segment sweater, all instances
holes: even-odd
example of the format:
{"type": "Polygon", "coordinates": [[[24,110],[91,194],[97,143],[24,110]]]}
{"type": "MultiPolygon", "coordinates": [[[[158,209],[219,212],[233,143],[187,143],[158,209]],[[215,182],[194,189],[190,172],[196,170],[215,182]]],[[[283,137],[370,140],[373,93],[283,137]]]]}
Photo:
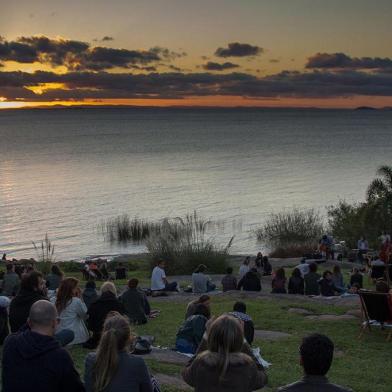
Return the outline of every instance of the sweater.
{"type": "Polygon", "coordinates": [[[144,292],[136,288],[130,288],[121,295],[119,299],[121,303],[124,308],[125,313],[128,317],[132,323],[141,324],[147,323],[146,310],[149,306],[146,305],[148,301],[144,292]]]}
{"type": "Polygon", "coordinates": [[[230,274],[228,274],[223,277],[221,282],[223,291],[224,292],[232,290],[236,290],[237,286],[237,278],[230,274]]]}
{"type": "Polygon", "coordinates": [[[29,315],[30,309],[33,304],[39,300],[49,300],[41,292],[23,289],[21,289],[17,295],[17,296],[13,298],[10,305],[9,314],[9,319],[11,330],[11,332],[17,332],[27,321],[29,315]]]}
{"type": "Polygon", "coordinates": [[[238,290],[241,290],[242,287],[244,291],[261,291],[261,286],[260,277],[258,273],[253,271],[250,271],[245,274],[245,276],[239,281],[238,286],[238,290]]]}
{"type": "Polygon", "coordinates": [[[304,294],[304,279],[301,277],[299,277],[291,276],[289,280],[288,287],[288,293],[291,294],[304,294]]]}
{"type": "Polygon", "coordinates": [[[354,392],[350,389],[348,389],[335,384],[330,383],[327,378],[328,377],[322,376],[307,376],[305,375],[302,380],[282,387],[278,389],[278,392],[316,392],[314,391],[321,392],[354,392]]]}
{"type": "MultiPolygon", "coordinates": [[[[150,376],[147,367],[143,359],[132,355],[123,351],[118,354],[118,366],[117,370],[105,391],[106,392],[128,392],[132,391],[143,392],[153,392],[150,376]]],[[[86,358],[85,363],[85,375],[84,379],[87,392],[93,392],[93,369],[96,359],[96,353],[89,353],[86,358]]]]}
{"type": "Polygon", "coordinates": [[[80,392],[85,390],[78,374],[74,367],[73,362],[69,354],[65,349],[61,348],[57,340],[52,337],[39,334],[28,329],[21,332],[11,335],[6,339],[3,350],[2,367],[2,392],[24,392],[28,391],[51,392],[80,392]]]}
{"type": "Polygon", "coordinates": [[[312,272],[307,273],[304,278],[305,284],[305,295],[318,295],[320,294],[320,290],[318,281],[319,281],[321,277],[318,273],[312,272]]]}
{"type": "Polygon", "coordinates": [[[207,318],[201,315],[193,315],[184,321],[176,335],[176,339],[184,339],[197,347],[200,343],[203,337],[205,331],[205,327],[207,322],[207,318]]]}
{"type": "Polygon", "coordinates": [[[257,368],[256,364],[248,355],[241,353],[231,353],[229,356],[229,362],[227,370],[223,379],[220,379],[218,367],[219,357],[217,353],[206,351],[201,354],[183,370],[182,374],[183,378],[190,386],[194,387],[195,392],[249,392],[261,388],[266,384],[267,378],[263,370],[257,368]]]}

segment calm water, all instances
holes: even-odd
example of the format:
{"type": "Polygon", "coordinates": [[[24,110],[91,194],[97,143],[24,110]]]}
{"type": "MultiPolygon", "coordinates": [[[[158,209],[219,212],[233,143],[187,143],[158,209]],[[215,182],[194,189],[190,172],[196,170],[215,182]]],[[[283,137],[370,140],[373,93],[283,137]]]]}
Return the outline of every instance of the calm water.
{"type": "Polygon", "coordinates": [[[226,222],[223,228],[214,234],[218,242],[225,243],[235,234],[232,253],[253,253],[259,248],[252,233],[270,212],[292,207],[315,207],[325,214],[325,206],[344,198],[350,201],[363,200],[366,187],[380,164],[392,164],[392,111],[277,110],[91,109],[76,110],[0,111],[0,250],[15,257],[34,256],[30,241],[41,240],[46,232],[56,245],[58,259],[77,258],[93,254],[134,253],[144,249],[139,246],[114,247],[104,241],[96,226],[103,220],[123,213],[149,219],[179,216],[196,209],[201,215],[226,222]]]}

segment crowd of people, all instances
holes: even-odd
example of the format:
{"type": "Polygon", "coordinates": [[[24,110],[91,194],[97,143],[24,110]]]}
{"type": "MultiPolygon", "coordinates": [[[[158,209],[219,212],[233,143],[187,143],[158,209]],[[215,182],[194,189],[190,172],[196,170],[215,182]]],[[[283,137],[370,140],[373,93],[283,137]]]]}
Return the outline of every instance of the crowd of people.
{"type": "MultiPolygon", "coordinates": [[[[139,281],[134,278],[128,280],[126,289],[119,294],[113,281],[105,281],[98,291],[95,280],[104,276],[85,274],[87,281],[83,290],[77,278],[65,277],[57,265],[53,265],[49,274],[45,276],[31,267],[18,274],[13,264],[8,262],[1,287],[0,306],[0,341],[3,345],[2,368],[3,392],[16,392],[29,390],[31,385],[39,391],[69,391],[118,392],[127,390],[150,391],[159,391],[159,387],[142,358],[132,354],[135,338],[131,326],[145,324],[151,318],[156,316],[156,311],[152,310],[145,291],[139,288],[139,281]],[[84,380],[82,381],[68,352],[63,348],[76,345],[95,351],[88,354],[85,360],[84,380]]],[[[197,391],[249,391],[263,387],[267,382],[267,373],[259,359],[251,349],[255,334],[254,322],[244,302],[235,302],[230,312],[213,316],[211,312],[211,292],[217,288],[208,275],[206,265],[199,265],[192,275],[192,291],[202,295],[187,305],[184,321],[179,325],[175,340],[175,350],[193,356],[182,372],[183,379],[197,391]]],[[[267,257],[259,253],[253,261],[250,257],[245,258],[238,271],[238,277],[233,275],[233,267],[227,268],[227,273],[221,280],[223,291],[239,290],[250,291],[261,291],[261,276],[271,276],[271,294],[287,294],[332,296],[347,293],[353,294],[363,286],[363,274],[354,267],[347,283],[338,265],[320,275],[316,263],[308,263],[304,260],[292,270],[291,276],[287,279],[285,268],[273,269],[267,257]]],[[[300,362],[304,370],[302,381],[280,388],[279,391],[348,391],[348,389],[329,383],[326,375],[333,360],[333,344],[329,338],[322,335],[314,334],[304,338],[300,348],[300,362]]],[[[170,282],[165,271],[165,262],[160,260],[152,271],[150,293],[155,296],[180,289],[176,281],[170,282]]],[[[376,289],[381,292],[389,292],[389,286],[378,280],[376,289]]],[[[124,266],[120,265],[116,274],[123,279],[127,274],[124,266]]]]}

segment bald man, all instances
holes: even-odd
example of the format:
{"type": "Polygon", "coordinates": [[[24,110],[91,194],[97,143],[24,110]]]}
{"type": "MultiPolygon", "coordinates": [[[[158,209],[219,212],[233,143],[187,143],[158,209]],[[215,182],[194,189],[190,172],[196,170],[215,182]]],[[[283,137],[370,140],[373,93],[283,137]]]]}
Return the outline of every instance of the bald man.
{"type": "Polygon", "coordinates": [[[41,392],[80,392],[85,390],[71,358],[67,351],[61,347],[58,341],[54,337],[58,317],[56,307],[46,300],[39,300],[33,304],[30,310],[28,321],[29,328],[8,336],[4,344],[2,362],[2,392],[23,392],[33,390],[41,392]]]}

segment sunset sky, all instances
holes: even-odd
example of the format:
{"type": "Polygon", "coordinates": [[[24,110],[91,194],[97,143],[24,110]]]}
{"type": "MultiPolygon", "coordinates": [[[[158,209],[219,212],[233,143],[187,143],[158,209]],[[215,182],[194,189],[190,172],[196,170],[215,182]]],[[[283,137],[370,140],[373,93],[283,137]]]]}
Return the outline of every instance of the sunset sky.
{"type": "Polygon", "coordinates": [[[110,1],[62,0],[45,1],[41,0],[0,0],[0,108],[68,104],[117,104],[159,106],[182,105],[223,106],[314,106],[321,107],[392,106],[392,2],[388,0],[367,1],[363,0],[197,0],[114,0],[110,1]]]}

